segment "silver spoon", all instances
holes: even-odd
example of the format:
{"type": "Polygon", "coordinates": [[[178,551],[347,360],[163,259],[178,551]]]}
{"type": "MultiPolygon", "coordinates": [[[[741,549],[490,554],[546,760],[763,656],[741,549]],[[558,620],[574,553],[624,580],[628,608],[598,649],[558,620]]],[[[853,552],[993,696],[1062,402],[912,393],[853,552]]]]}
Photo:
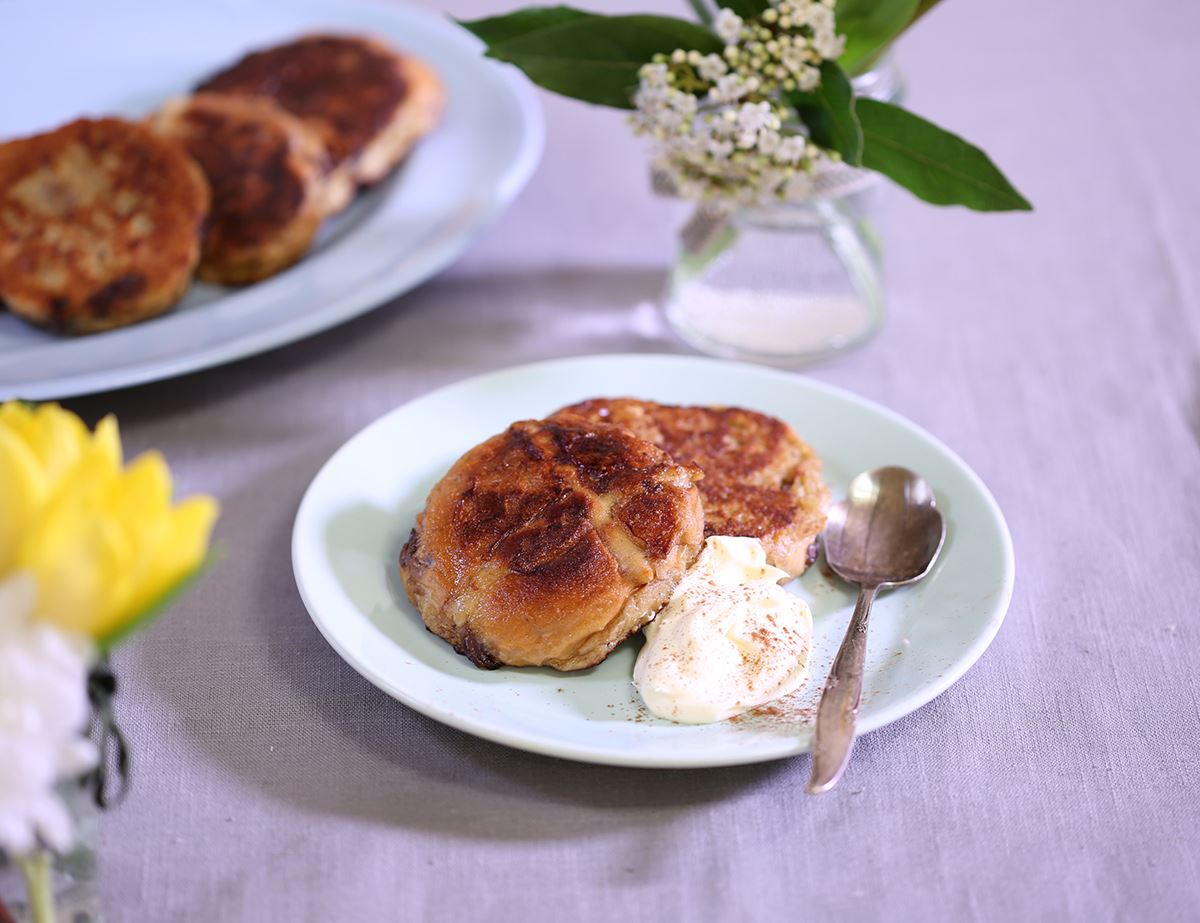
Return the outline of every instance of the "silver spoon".
{"type": "Polygon", "coordinates": [[[843,641],[836,656],[818,708],[812,754],[811,776],[806,790],[813,795],[827,791],[835,785],[846,766],[852,748],[862,688],[869,614],[879,589],[909,584],[926,576],[937,557],[945,538],[945,525],[929,485],[915,473],[901,467],[884,467],[857,475],[850,484],[846,500],[832,507],[822,541],[827,562],[837,577],[860,586],[856,607],[843,641]]]}

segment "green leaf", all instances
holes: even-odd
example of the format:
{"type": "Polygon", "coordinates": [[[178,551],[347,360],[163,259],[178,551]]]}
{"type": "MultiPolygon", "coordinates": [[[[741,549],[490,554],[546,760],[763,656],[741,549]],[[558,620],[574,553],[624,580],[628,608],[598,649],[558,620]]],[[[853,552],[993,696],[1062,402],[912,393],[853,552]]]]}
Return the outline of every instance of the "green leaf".
{"type": "Polygon", "coordinates": [[[152,602],[141,612],[106,634],[96,639],[98,650],[104,653],[136,631],[143,628],[177,602],[216,562],[218,555],[214,552],[210,551],[203,561],[192,571],[169,588],[157,599],[152,602]]]}
{"type": "Polygon", "coordinates": [[[855,111],[855,100],[850,80],[840,66],[835,61],[825,61],[820,65],[821,83],[815,90],[803,93],[796,92],[787,94],[787,101],[795,107],[800,118],[808,128],[812,140],[821,147],[838,152],[846,164],[860,165],[863,143],[863,137],[855,111]]]}
{"type": "Polygon", "coordinates": [[[577,20],[595,15],[584,11],[565,6],[532,7],[519,10],[510,14],[469,21],[457,20],[458,24],[474,34],[490,46],[495,45],[566,22],[577,20]]]}
{"type": "MultiPolygon", "coordinates": [[[[602,16],[592,14],[570,17],[559,12],[560,21],[553,25],[521,32],[508,39],[489,45],[488,56],[514,64],[536,83],[552,91],[588,102],[620,108],[632,108],[631,94],[638,81],[638,69],[659,53],[669,54],[676,49],[697,50],[703,53],[720,53],[724,48],[719,38],[701,25],[680,19],[652,15],[602,16]]],[[[484,30],[496,32],[494,24],[484,30]]]]}
{"type": "Polygon", "coordinates": [[[749,19],[758,16],[770,6],[769,0],[717,0],[718,6],[730,9],[744,19],[749,19]]]}
{"type": "Polygon", "coordinates": [[[920,0],[840,0],[836,8],[837,32],[846,36],[846,46],[838,61],[846,71],[853,73],[876,57],[878,53],[904,31],[917,15],[920,0]]]}
{"type": "Polygon", "coordinates": [[[914,23],[923,16],[941,0],[919,0],[917,8],[909,24],[914,23]]]}
{"type": "Polygon", "coordinates": [[[691,6],[697,17],[698,21],[707,27],[711,27],[713,22],[714,16],[713,11],[709,8],[707,0],[688,0],[689,5],[691,6]]]}
{"type": "Polygon", "coordinates": [[[897,106],[861,97],[855,109],[862,127],[864,146],[861,165],[884,174],[926,201],[940,205],[959,204],[978,211],[1032,210],[1032,206],[1009,182],[983,151],[959,137],[897,106]]]}

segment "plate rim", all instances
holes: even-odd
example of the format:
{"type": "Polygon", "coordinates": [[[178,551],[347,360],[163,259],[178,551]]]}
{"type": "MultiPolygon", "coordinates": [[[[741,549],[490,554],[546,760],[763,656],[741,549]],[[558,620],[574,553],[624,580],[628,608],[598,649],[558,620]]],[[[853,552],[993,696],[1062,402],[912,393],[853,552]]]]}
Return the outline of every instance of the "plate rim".
{"type": "MultiPolygon", "coordinates": [[[[545,114],[531,84],[515,68],[493,61],[483,62],[509,94],[520,116],[518,131],[520,142],[516,154],[490,190],[491,194],[469,228],[454,239],[433,250],[423,267],[406,280],[401,265],[357,292],[331,300],[329,309],[239,336],[232,342],[213,345],[195,352],[108,369],[42,379],[34,383],[0,384],[0,396],[39,401],[63,399],[127,388],[207,370],[295,343],[340,325],[386,305],[446,270],[499,219],[531,179],[545,151],[545,114]]],[[[358,6],[391,15],[408,16],[444,24],[446,19],[435,11],[400,0],[354,0],[349,4],[331,2],[332,9],[347,5],[358,6]]],[[[465,46],[476,45],[482,54],[484,43],[463,29],[458,39],[465,46]]]]}
{"type": "Polygon", "coordinates": [[[997,501],[979,475],[952,449],[925,428],[877,402],[836,385],[777,369],[748,363],[691,355],[648,353],[614,353],[561,357],[499,368],[445,384],[393,407],[355,432],[326,459],[306,487],[293,520],[291,555],[294,582],[310,619],[340,658],[363,678],[405,706],[443,724],[476,737],[524,751],[588,764],[655,769],[698,769],[762,763],[799,756],[809,752],[809,746],[782,748],[778,753],[744,755],[733,753],[710,757],[694,755],[684,757],[594,750],[580,744],[558,743],[549,738],[525,736],[496,729],[487,722],[414,697],[351,656],[321,620],[302,576],[301,524],[315,501],[315,488],[343,453],[394,416],[418,403],[440,399],[457,389],[466,389],[504,376],[552,370],[556,366],[569,366],[585,363],[640,361],[692,366],[730,368],[774,381],[783,381],[861,405],[922,438],[945,455],[963,472],[983,500],[1001,537],[1003,585],[983,629],[943,672],[911,695],[881,709],[859,723],[858,737],[875,731],[919,710],[960,680],[977,662],[994,640],[1008,614],[1015,585],[1015,553],[1010,529],[997,501]]]}

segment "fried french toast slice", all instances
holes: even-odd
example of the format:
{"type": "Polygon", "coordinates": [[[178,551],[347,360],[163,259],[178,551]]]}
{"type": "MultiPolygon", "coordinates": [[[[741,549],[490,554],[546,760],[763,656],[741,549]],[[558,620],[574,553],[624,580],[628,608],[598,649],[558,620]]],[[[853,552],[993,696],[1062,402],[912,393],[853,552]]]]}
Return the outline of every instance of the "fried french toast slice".
{"type": "Polygon", "coordinates": [[[327,211],[326,196],[328,158],[319,136],[306,124],[268,99],[202,93],[172,100],[149,121],[156,132],[180,141],[203,169],[212,191],[212,209],[206,227],[197,275],[204,280],[224,284],[244,284],[265,279],[298,261],[309,248],[327,211]]]}
{"type": "Polygon", "coordinates": [[[816,558],[817,538],[824,528],[830,493],[820,477],[821,461],[789,425],[770,415],[734,407],[673,406],[628,398],[600,398],[581,402],[559,410],[551,419],[580,418],[619,426],[665,450],[677,463],[698,465],[705,474],[699,486],[704,501],[705,535],[751,536],[761,540],[770,563],[796,577],[816,558]]]}
{"type": "Polygon", "coordinates": [[[697,467],[676,464],[664,451],[618,427],[581,420],[520,421],[466,453],[434,488],[400,557],[401,574],[409,596],[429,628],[480,667],[543,665],[566,671],[586,668],[601,662],[615,646],[654,617],[700,550],[704,525],[697,467]]]}
{"type": "Polygon", "coordinates": [[[77,120],[50,132],[0,144],[0,299],[19,317],[61,333],[78,334],[107,330],[159,315],[175,304],[186,290],[200,254],[202,226],[210,205],[209,187],[199,167],[177,141],[160,137],[144,125],[114,118],[77,120]]]}
{"type": "Polygon", "coordinates": [[[317,34],[253,52],[201,83],[197,91],[268,98],[311,125],[321,138],[331,158],[328,201],[331,212],[345,207],[359,188],[377,183],[402,161],[416,141],[433,128],[440,116],[444,97],[442,85],[435,73],[418,58],[398,52],[379,39],[365,36],[317,34]]]}

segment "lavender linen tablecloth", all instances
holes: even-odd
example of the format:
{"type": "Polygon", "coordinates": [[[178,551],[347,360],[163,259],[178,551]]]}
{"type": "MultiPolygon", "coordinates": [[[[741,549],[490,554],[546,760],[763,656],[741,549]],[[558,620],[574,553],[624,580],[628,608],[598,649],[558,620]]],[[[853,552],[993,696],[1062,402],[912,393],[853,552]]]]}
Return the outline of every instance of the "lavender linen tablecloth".
{"type": "MultiPolygon", "coordinates": [[[[165,449],[185,491],[210,490],[225,503],[218,536],[228,553],[192,595],[120,655],[121,709],[137,758],[134,794],[103,822],[100,848],[105,909],[112,920],[767,920],[771,919],[1180,920],[1200,918],[1200,630],[1200,463],[1200,197],[1194,93],[1200,82],[1200,10],[1189,2],[954,3],[940,6],[900,47],[913,107],[986,147],[1039,209],[1033,216],[984,216],[923,206],[898,190],[887,197],[891,322],[870,346],[811,374],[891,406],[941,437],[983,476],[1008,516],[1018,555],[1016,596],[999,638],[964,679],[924,709],[861,740],[841,788],[817,800],[803,795],[808,759],[713,771],[639,771],[586,766],[516,752],[442,727],[387,698],[340,661],[311,624],[294,589],[289,553],[291,520],[304,488],[333,450],[378,414],[438,386],[509,364],[584,353],[682,351],[645,302],[656,296],[682,211],[648,193],[644,157],[617,115],[545,96],[549,141],[541,170],[511,212],[465,259],[433,283],[343,328],[271,354],[187,378],[68,402],[91,420],[118,412],[130,450],[165,449]]],[[[500,0],[459,0],[456,15],[502,11],[500,0]]],[[[681,10],[684,4],[620,2],[606,8],[681,10]]]]}

